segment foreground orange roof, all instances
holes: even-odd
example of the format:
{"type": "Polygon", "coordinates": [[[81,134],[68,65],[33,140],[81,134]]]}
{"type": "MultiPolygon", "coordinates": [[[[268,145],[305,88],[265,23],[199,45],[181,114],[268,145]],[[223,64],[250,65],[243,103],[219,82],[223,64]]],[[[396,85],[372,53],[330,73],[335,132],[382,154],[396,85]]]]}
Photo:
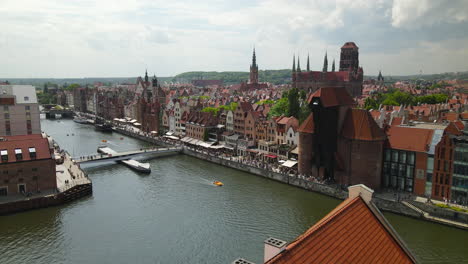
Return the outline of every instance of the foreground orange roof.
{"type": "Polygon", "coordinates": [[[417,263],[414,258],[377,208],[371,204],[366,203],[360,195],[346,200],[317,223],[300,236],[277,255],[265,263],[270,264],[334,263],[417,263]]]}

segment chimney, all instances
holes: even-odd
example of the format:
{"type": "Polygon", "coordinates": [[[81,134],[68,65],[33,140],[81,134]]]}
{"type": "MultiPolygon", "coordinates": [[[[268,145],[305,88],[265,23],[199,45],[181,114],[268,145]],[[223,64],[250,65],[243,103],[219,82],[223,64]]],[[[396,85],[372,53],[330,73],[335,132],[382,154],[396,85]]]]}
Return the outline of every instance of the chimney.
{"type": "Polygon", "coordinates": [[[239,258],[237,259],[230,264],[256,264],[254,263],[241,258],[239,258]]]}
{"type": "Polygon", "coordinates": [[[264,241],[264,263],[265,263],[282,251],[285,248],[286,242],[272,237],[270,237],[264,241]]]}
{"type": "Polygon", "coordinates": [[[357,184],[359,185],[355,185],[348,187],[349,197],[347,198],[352,199],[359,196],[367,203],[368,203],[371,201],[372,197],[374,191],[366,186],[362,184],[357,184]]]}

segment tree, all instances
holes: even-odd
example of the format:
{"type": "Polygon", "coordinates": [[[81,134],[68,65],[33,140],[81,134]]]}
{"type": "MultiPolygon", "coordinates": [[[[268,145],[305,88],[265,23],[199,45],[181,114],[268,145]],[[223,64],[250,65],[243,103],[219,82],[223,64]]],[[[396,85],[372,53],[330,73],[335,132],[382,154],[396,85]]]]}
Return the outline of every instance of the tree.
{"type": "Polygon", "coordinates": [[[272,117],[284,115],[288,115],[288,98],[282,98],[278,100],[275,103],[271,108],[268,114],[269,117],[272,117]]]}
{"type": "Polygon", "coordinates": [[[203,112],[207,112],[212,113],[213,116],[216,116],[218,112],[220,109],[221,108],[209,107],[205,107],[205,108],[200,111],[203,112]]]}
{"type": "Polygon", "coordinates": [[[301,90],[300,93],[300,97],[304,102],[307,98],[307,95],[305,91],[303,90],[301,90]]]}
{"type": "Polygon", "coordinates": [[[288,110],[287,115],[289,116],[293,116],[299,119],[300,111],[299,96],[297,88],[294,88],[290,90],[288,94],[288,110]]]}

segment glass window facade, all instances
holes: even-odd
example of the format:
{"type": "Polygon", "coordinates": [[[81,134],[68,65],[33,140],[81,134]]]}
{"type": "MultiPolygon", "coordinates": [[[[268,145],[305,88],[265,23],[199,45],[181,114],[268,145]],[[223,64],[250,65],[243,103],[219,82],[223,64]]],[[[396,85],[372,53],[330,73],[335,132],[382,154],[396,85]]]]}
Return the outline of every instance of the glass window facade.
{"type": "Polygon", "coordinates": [[[383,179],[384,187],[389,188],[410,192],[413,192],[414,179],[414,175],[415,153],[413,152],[390,149],[385,149],[385,158],[383,166],[383,179]]]}
{"type": "Polygon", "coordinates": [[[465,140],[456,142],[456,145],[454,153],[453,172],[451,191],[451,199],[456,201],[457,203],[467,205],[468,203],[468,144],[465,143],[466,139],[465,140]]]}

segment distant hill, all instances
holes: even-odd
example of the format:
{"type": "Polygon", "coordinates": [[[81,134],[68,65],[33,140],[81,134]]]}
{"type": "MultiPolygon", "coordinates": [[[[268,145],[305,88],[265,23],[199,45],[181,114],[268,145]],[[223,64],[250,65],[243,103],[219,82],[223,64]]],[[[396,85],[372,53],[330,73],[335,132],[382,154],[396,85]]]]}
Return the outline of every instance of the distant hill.
{"type": "MultiPolygon", "coordinates": [[[[249,78],[249,72],[233,72],[229,71],[223,72],[209,72],[196,71],[192,72],[187,72],[179,74],[173,77],[173,81],[185,82],[189,82],[196,79],[219,80],[223,80],[226,85],[239,83],[243,81],[247,81],[249,78]]],[[[291,70],[284,69],[282,70],[259,70],[259,82],[267,82],[275,84],[283,84],[291,82],[291,70]]]]}
{"type": "MultiPolygon", "coordinates": [[[[104,77],[82,78],[65,78],[61,79],[57,78],[0,78],[0,81],[8,80],[11,84],[29,84],[41,87],[46,83],[51,83],[60,85],[76,83],[81,85],[92,84],[96,82],[100,82],[108,85],[122,83],[135,83],[137,77],[104,77]]],[[[223,80],[225,85],[236,84],[249,79],[249,72],[233,72],[235,71],[215,72],[194,71],[182,73],[172,77],[158,77],[158,80],[162,83],[176,82],[183,83],[189,83],[193,80],[197,79],[216,80],[223,80]]],[[[390,82],[401,80],[424,80],[428,81],[456,79],[468,81],[468,71],[463,72],[452,72],[436,74],[398,76],[384,75],[385,81],[390,82]]],[[[283,69],[281,70],[259,70],[259,80],[262,82],[267,82],[275,84],[287,84],[291,83],[291,69],[283,69]]],[[[377,76],[365,76],[365,79],[377,78],[377,76]]]]}
{"type": "MultiPolygon", "coordinates": [[[[387,76],[383,74],[384,77],[386,82],[388,81],[409,80],[421,80],[430,81],[447,80],[451,80],[455,79],[468,81],[468,71],[463,71],[465,72],[451,72],[435,74],[413,75],[399,76],[395,75],[391,75],[387,76]]],[[[376,79],[378,77],[376,76],[365,76],[365,78],[372,78],[376,79]]]]}

